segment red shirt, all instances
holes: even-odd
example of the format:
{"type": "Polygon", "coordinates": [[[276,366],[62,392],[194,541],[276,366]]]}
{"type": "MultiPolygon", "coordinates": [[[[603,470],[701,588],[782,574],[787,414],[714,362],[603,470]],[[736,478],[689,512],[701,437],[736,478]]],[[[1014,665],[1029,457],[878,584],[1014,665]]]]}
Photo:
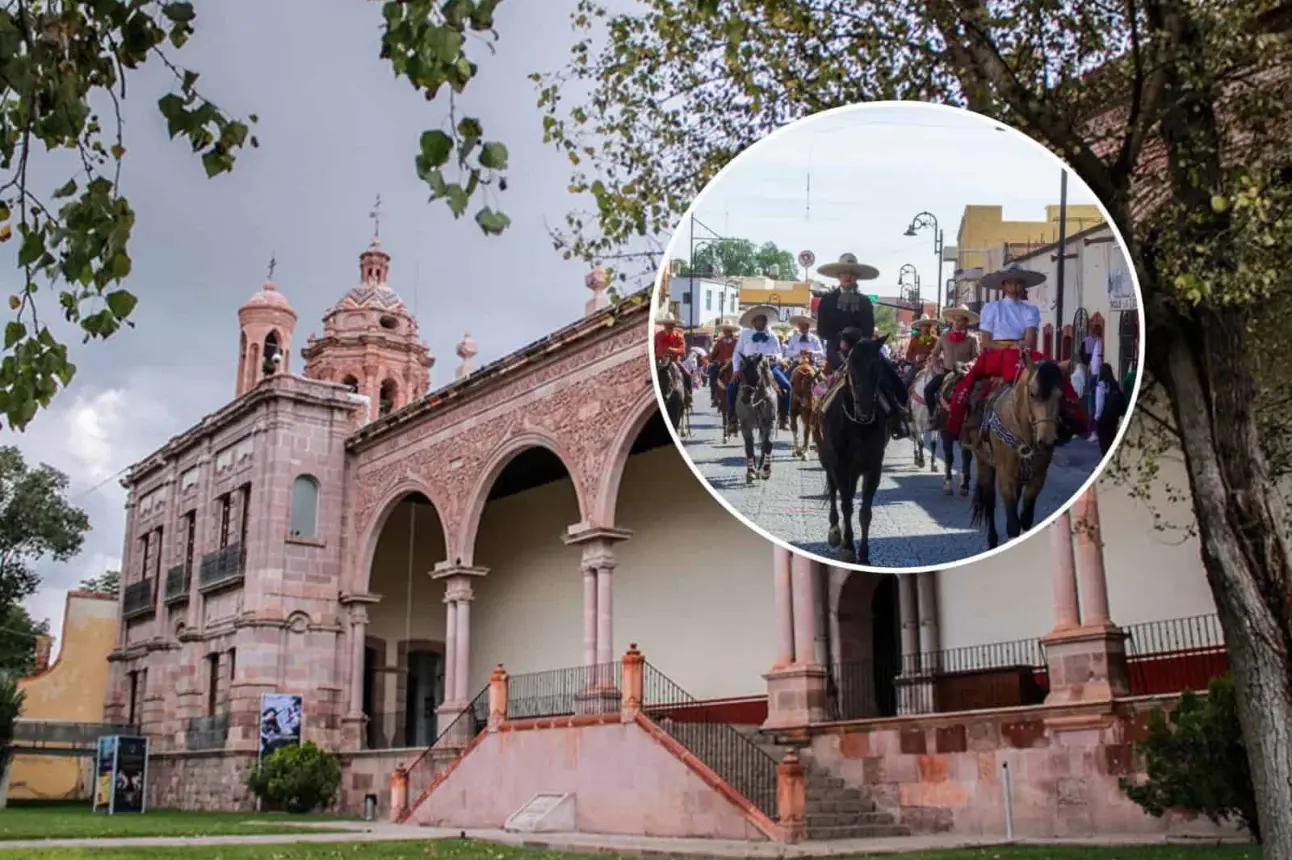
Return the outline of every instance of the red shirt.
{"type": "Polygon", "coordinates": [[[734,354],[737,343],[736,337],[723,336],[716,341],[711,352],[711,360],[719,364],[720,366],[731,362],[734,354]]]}
{"type": "Polygon", "coordinates": [[[685,339],[683,334],[675,329],[662,329],[656,333],[654,344],[655,355],[657,359],[669,356],[681,359],[686,353],[685,339]]]}

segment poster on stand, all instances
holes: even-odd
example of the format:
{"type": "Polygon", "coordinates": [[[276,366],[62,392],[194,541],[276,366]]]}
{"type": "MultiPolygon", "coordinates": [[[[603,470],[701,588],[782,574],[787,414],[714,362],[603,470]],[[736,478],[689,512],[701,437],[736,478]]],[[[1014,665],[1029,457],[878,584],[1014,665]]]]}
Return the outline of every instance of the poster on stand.
{"type": "Polygon", "coordinates": [[[113,774],[116,752],[116,736],[105,736],[98,739],[93,775],[93,812],[98,813],[110,812],[113,783],[113,774]]]}
{"type": "Polygon", "coordinates": [[[145,811],[148,746],[148,739],[141,737],[120,736],[116,740],[116,761],[113,793],[111,814],[140,814],[145,811]]]}
{"type": "Polygon", "coordinates": [[[259,759],[263,759],[282,747],[299,745],[301,741],[303,698],[299,695],[274,693],[262,695],[261,705],[259,759]]]}

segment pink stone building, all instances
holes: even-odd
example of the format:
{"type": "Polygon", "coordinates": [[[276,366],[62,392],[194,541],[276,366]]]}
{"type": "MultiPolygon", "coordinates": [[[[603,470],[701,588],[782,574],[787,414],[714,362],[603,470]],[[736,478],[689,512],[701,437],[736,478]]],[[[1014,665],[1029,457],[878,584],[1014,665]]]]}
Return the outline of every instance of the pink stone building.
{"type": "Polygon", "coordinates": [[[391,257],[374,241],[360,257],[360,282],[324,315],[324,336],[307,338],[300,374],[292,370],[296,312],[272,282],[241,307],[235,398],[131,468],[119,643],[112,655],[106,720],[136,725],[152,739],[151,794],[155,806],[246,808],[245,773],[256,763],[261,695],[280,691],[304,696],[303,736],[340,755],[345,775],[341,805],[354,810],[370,792],[392,818],[468,826],[500,826],[535,794],[563,797],[569,826],[591,831],[777,839],[937,830],[1003,834],[1002,779],[1009,770],[1016,831],[1029,836],[1094,830],[1174,831],[1198,824],[1147,818],[1118,794],[1116,779],[1137,769],[1130,747],[1147,711],[1225,668],[1196,547],[1152,539],[1151,518],[1117,488],[1087,493],[1074,515],[1002,556],[957,570],[898,577],[847,572],[789,554],[743,528],[692,475],[659,417],[648,362],[649,302],[607,303],[603,274],[587,277],[592,296],[579,320],[478,369],[476,340],[464,336],[453,381],[432,387],[433,359],[390,279],[391,257]],[[844,812],[823,812],[822,794],[843,799],[844,812]],[[1168,594],[1159,583],[1163,563],[1176,572],[1168,594]]]}

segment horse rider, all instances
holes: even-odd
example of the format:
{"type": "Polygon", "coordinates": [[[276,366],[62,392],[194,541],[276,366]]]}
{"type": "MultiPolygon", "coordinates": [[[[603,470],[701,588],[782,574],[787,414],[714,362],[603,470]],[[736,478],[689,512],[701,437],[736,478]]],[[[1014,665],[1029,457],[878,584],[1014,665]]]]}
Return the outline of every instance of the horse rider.
{"type": "Polygon", "coordinates": [[[875,329],[874,308],[868,297],[859,291],[859,281],[876,279],[880,273],[874,267],[860,263],[853,253],[844,253],[837,262],[824,264],[816,270],[822,277],[837,278],[839,285],[820,298],[817,313],[817,333],[825,343],[827,361],[831,368],[838,367],[840,336],[845,328],[856,328],[863,339],[873,338],[875,329]]]}
{"type": "Polygon", "coordinates": [[[742,323],[748,322],[752,327],[744,329],[739,334],[733,356],[733,378],[727,388],[729,414],[735,414],[735,403],[740,384],[739,375],[743,357],[758,354],[766,356],[769,368],[780,392],[778,400],[779,424],[781,430],[788,430],[788,414],[790,391],[789,379],[775,363],[782,355],[781,345],[775,335],[767,330],[768,319],[764,309],[753,308],[748,319],[742,319],[742,323]]]}
{"type": "Polygon", "coordinates": [[[791,322],[798,331],[790,336],[784,348],[785,358],[795,365],[804,353],[809,353],[814,364],[818,364],[825,358],[825,350],[819,337],[811,331],[813,320],[808,315],[796,315],[791,318],[791,322]]]}
{"type": "Polygon", "coordinates": [[[717,328],[720,333],[716,339],[710,352],[710,364],[714,383],[716,384],[723,367],[732,362],[737,344],[737,337],[741,329],[737,324],[725,322],[720,324],[717,328]]]}
{"type": "Polygon", "coordinates": [[[930,318],[915,319],[911,324],[911,335],[906,348],[905,359],[913,365],[921,368],[927,360],[938,341],[938,320],[930,318]]]}
{"type": "Polygon", "coordinates": [[[958,364],[968,365],[978,357],[978,342],[967,329],[979,322],[979,315],[967,307],[961,306],[948,308],[943,311],[942,318],[950,324],[950,329],[939,336],[930,353],[930,358],[941,358],[945,368],[953,368],[958,364]]]}
{"type": "MultiPolygon", "coordinates": [[[[986,290],[999,289],[1004,297],[983,305],[979,326],[983,350],[970,370],[958,383],[952,398],[946,430],[953,437],[959,436],[970,406],[969,400],[977,381],[992,378],[1001,379],[1007,384],[1015,381],[1021,362],[1022,350],[1026,349],[1035,361],[1045,360],[1045,356],[1035,349],[1041,318],[1040,309],[1024,300],[1026,288],[1045,282],[1045,274],[1025,269],[1015,262],[982,278],[981,285],[986,290]]],[[[1083,436],[1089,433],[1085,410],[1065,374],[1062,378],[1063,403],[1061,417],[1068,433],[1060,432],[1060,439],[1066,440],[1073,435],[1083,436]]]]}
{"type": "Polygon", "coordinates": [[[658,320],[661,329],[656,333],[654,343],[654,351],[657,359],[666,358],[676,363],[683,377],[684,385],[688,387],[692,386],[692,375],[684,361],[687,351],[684,335],[677,329],[678,320],[671,313],[667,313],[658,320]]]}

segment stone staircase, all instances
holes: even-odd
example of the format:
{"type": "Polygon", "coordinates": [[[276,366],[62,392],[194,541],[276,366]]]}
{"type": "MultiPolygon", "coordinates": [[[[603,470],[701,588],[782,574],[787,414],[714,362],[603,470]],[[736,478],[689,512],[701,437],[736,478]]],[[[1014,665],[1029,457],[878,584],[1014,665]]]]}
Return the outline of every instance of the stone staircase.
{"type": "MultiPolygon", "coordinates": [[[[812,840],[829,840],[910,836],[910,828],[898,823],[893,815],[879,810],[876,803],[861,789],[847,786],[844,780],[830,775],[816,764],[807,750],[800,750],[798,754],[805,770],[807,839],[812,840]]],[[[756,727],[740,727],[741,732],[777,762],[794,749],[762,734],[756,727]]]]}

